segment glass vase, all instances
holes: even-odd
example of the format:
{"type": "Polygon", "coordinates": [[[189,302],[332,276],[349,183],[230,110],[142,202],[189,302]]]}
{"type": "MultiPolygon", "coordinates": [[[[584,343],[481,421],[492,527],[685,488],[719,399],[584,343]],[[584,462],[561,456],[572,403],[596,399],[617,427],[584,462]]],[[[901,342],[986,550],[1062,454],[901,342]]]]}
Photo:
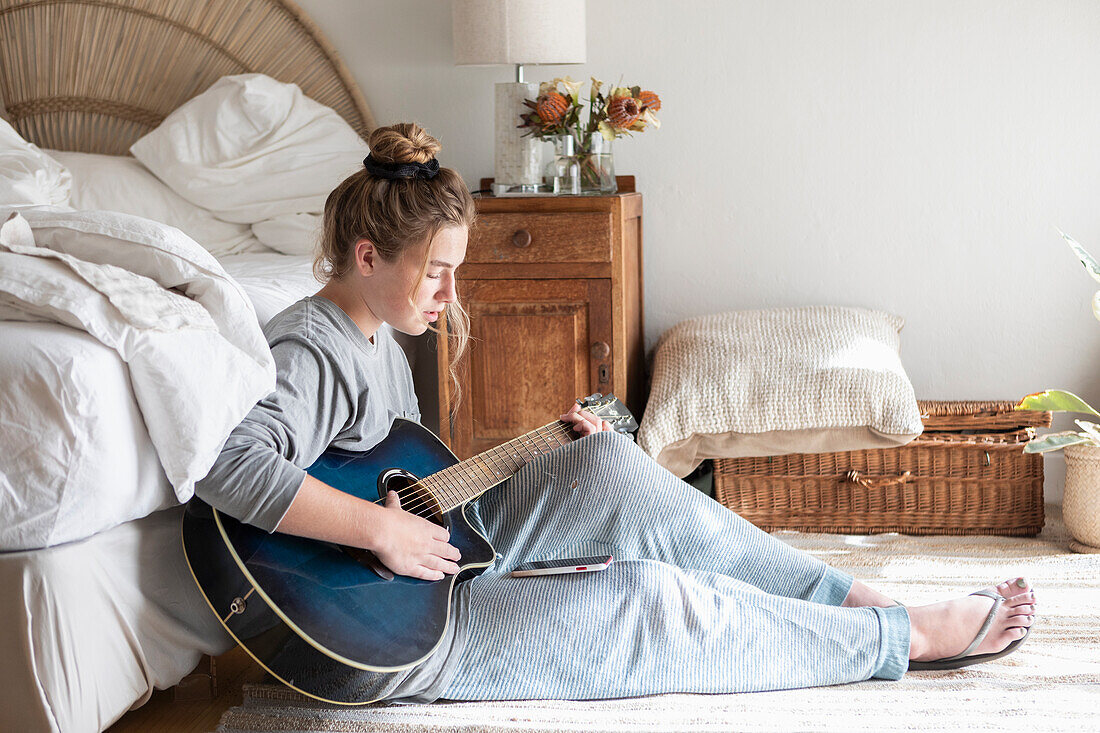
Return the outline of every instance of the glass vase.
{"type": "Polygon", "coordinates": [[[597,132],[592,134],[578,147],[577,154],[580,170],[580,194],[605,195],[617,193],[617,186],[611,145],[611,141],[605,140],[602,135],[597,132]]]}
{"type": "Polygon", "coordinates": [[[580,163],[575,153],[574,138],[570,135],[559,135],[552,138],[554,153],[553,158],[546,167],[544,174],[544,182],[549,190],[558,195],[581,194],[580,163]]]}

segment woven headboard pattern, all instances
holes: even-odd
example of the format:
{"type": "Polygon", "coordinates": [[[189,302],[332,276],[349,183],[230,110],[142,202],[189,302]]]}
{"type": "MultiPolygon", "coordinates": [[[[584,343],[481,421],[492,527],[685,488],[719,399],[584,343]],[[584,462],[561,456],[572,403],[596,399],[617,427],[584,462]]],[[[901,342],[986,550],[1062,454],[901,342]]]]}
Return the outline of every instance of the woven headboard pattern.
{"type": "Polygon", "coordinates": [[[290,0],[0,0],[0,107],[19,134],[43,148],[124,155],[132,143],[158,125],[166,115],[225,75],[258,72],[298,85],[306,95],[334,109],[365,137],[376,126],[370,108],[344,65],[317,27],[290,0]]]}

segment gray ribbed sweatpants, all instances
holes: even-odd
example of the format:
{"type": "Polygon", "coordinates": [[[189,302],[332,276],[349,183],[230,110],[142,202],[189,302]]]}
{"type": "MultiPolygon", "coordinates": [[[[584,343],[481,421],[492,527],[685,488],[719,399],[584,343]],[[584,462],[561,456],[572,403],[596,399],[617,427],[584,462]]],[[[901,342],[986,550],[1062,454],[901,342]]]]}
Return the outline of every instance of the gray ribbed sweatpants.
{"type": "Polygon", "coordinates": [[[768,535],[659,466],[626,437],[607,432],[589,436],[528,463],[512,478],[483,495],[476,504],[487,536],[500,556],[492,568],[469,582],[469,623],[466,642],[454,673],[440,697],[459,700],[559,698],[588,699],[680,692],[717,693],[782,689],[843,683],[872,678],[899,679],[908,666],[909,622],[905,608],[841,608],[853,579],[768,535]],[[613,553],[615,560],[607,570],[590,573],[514,578],[507,574],[521,562],[598,554],[613,553]]]}

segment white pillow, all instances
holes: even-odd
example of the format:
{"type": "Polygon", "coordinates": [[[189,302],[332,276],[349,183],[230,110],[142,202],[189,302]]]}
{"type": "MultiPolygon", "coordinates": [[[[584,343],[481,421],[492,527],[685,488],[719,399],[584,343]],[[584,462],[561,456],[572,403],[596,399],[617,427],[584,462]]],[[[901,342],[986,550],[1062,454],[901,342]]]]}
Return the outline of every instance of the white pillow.
{"type": "Polygon", "coordinates": [[[913,439],[923,431],[919,408],[899,355],[902,318],[883,312],[837,305],[728,312],[682,321],[662,335],[655,354],[651,392],[638,433],[638,444],[671,472],[684,477],[704,459],[830,452],[897,446],[913,439]]]}
{"type": "Polygon", "coordinates": [[[65,206],[69,203],[71,180],[70,173],[59,163],[33,144],[23,139],[8,122],[0,118],[0,205],[40,205],[65,206]]]}
{"type": "Polygon", "coordinates": [[[63,151],[49,151],[51,156],[64,165],[72,175],[71,206],[79,210],[97,210],[114,211],[139,216],[176,227],[217,257],[250,252],[265,252],[270,251],[255,238],[247,225],[222,221],[206,210],[196,206],[177,194],[152,174],[136,158],[63,151]]]}
{"type": "Polygon", "coordinates": [[[322,214],[299,213],[275,217],[252,225],[252,231],[258,240],[268,247],[287,255],[312,255],[319,242],[322,220],[322,214]]]}
{"type": "Polygon", "coordinates": [[[331,190],[358,167],[368,152],[367,144],[336,112],[304,96],[297,85],[282,83],[260,73],[225,77],[169,115],[160,126],[133,144],[129,151],[157,176],[188,201],[211,211],[222,220],[250,224],[285,215],[323,212],[324,201],[331,190]]]}

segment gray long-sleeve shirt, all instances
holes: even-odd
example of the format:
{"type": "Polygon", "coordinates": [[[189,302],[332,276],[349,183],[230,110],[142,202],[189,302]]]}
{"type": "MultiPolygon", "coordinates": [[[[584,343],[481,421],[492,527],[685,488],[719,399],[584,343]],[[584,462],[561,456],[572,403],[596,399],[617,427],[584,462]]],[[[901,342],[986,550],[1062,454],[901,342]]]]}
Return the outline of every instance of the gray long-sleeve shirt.
{"type": "MultiPolygon", "coordinates": [[[[410,368],[404,354],[386,325],[376,332],[372,343],[340,308],[324,297],[312,296],[300,300],[272,318],[263,329],[276,363],[276,390],[256,404],[238,427],[233,430],[208,475],[196,485],[196,495],[219,510],[270,532],[278,526],[305,479],[305,470],[330,446],[364,452],[385,438],[396,416],[420,421],[410,368]]],[[[466,637],[467,593],[463,585],[454,591],[451,618],[438,650],[420,665],[394,673],[361,672],[365,694],[427,703],[436,699],[453,673],[466,637]]]]}
{"type": "Polygon", "coordinates": [[[420,417],[408,362],[386,325],[377,331],[372,343],[339,307],[324,297],[312,296],[300,300],[272,318],[263,329],[276,363],[276,390],[258,402],[228,438],[208,475],[196,484],[195,494],[224,513],[271,532],[280,523],[305,478],[305,471],[329,446],[364,452],[385,438],[395,416],[419,421],[420,417]]]}

